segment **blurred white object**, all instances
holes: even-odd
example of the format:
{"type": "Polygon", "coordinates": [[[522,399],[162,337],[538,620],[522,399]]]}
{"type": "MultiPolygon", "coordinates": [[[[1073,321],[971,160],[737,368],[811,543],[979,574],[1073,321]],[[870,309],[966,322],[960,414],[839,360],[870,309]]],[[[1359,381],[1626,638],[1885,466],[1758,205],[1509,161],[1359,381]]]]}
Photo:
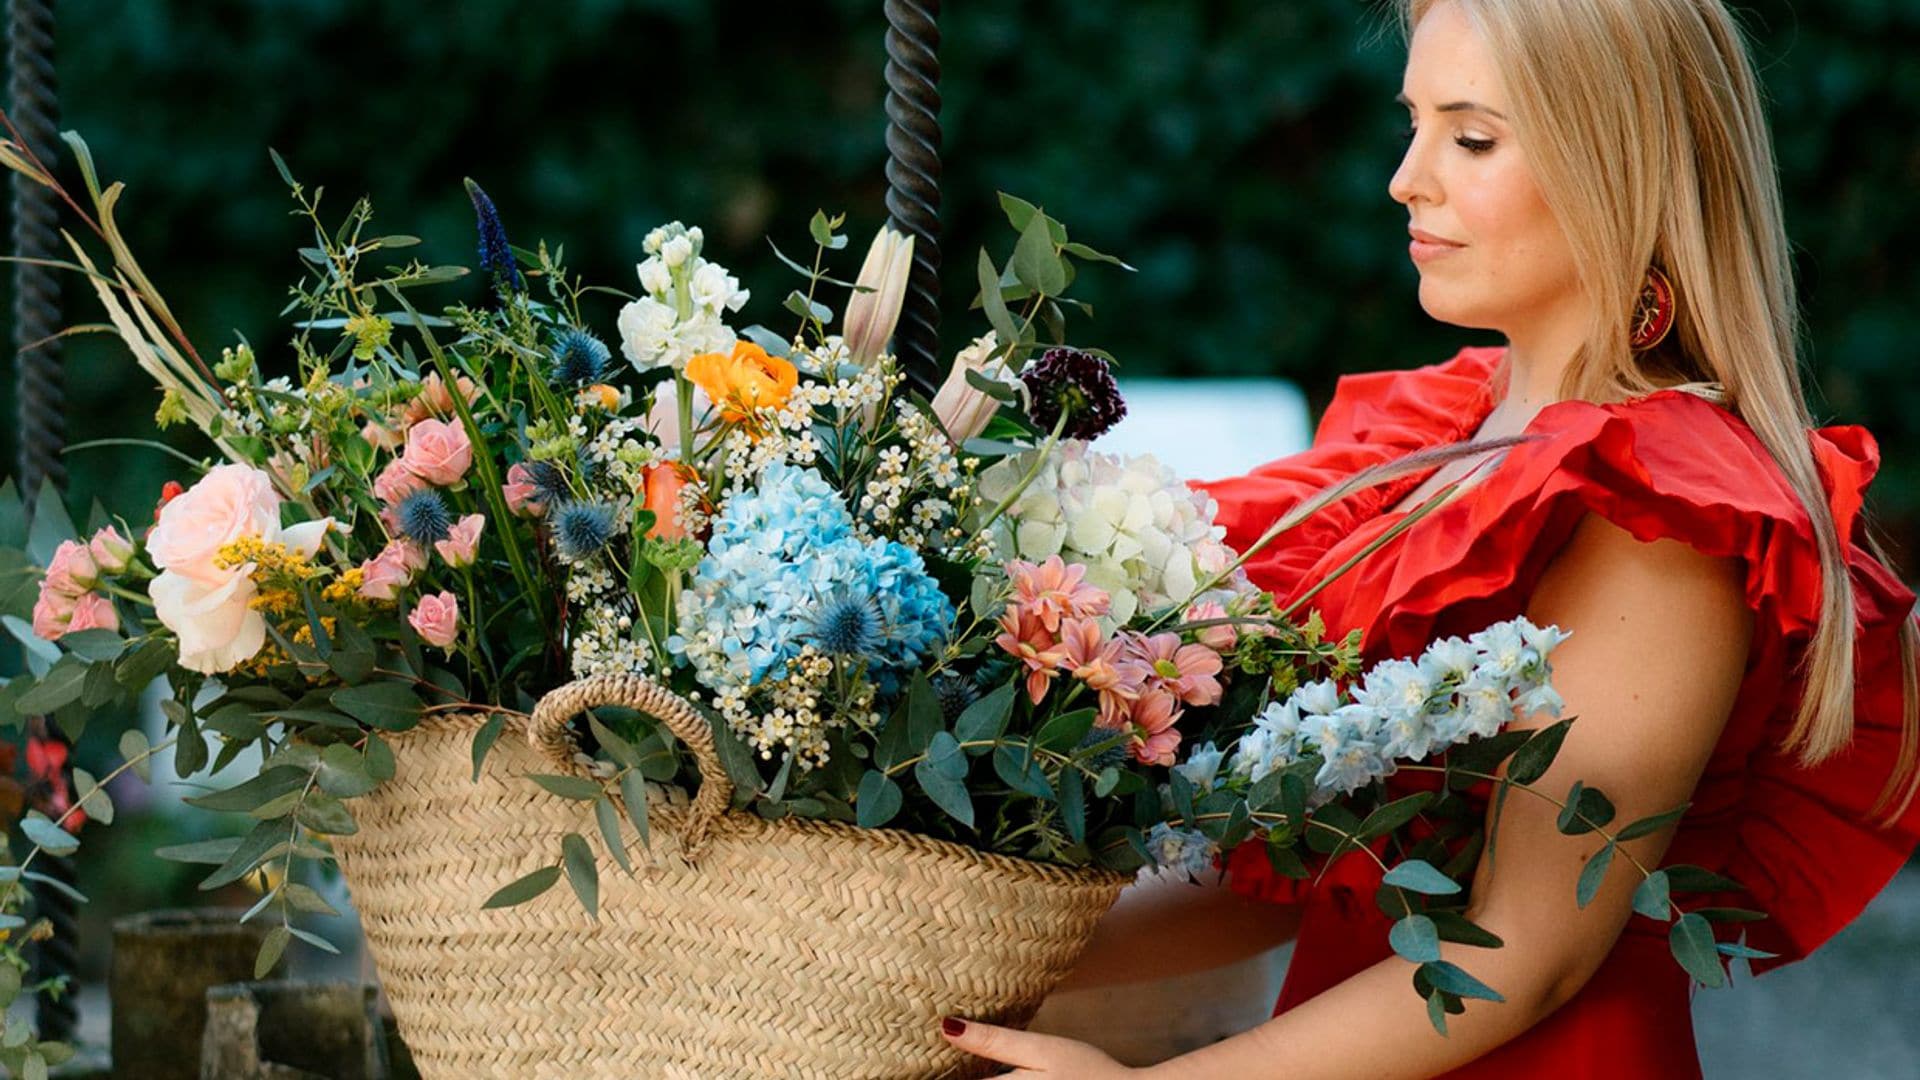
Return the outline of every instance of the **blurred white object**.
{"type": "Polygon", "coordinates": [[[1097,450],[1128,455],[1151,453],[1183,478],[1208,480],[1240,475],[1263,463],[1307,449],[1312,437],[1306,398],[1294,384],[1277,378],[1203,378],[1171,379],[1145,378],[1118,381],[1127,405],[1127,417],[1094,443],[1097,450]]]}

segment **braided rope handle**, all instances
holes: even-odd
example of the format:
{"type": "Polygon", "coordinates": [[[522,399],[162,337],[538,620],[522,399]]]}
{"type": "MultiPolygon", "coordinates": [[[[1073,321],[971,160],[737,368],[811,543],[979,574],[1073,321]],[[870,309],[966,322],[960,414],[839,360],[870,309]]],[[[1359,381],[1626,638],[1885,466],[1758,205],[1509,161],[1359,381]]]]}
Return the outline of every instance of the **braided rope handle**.
{"type": "Polygon", "coordinates": [[[686,826],[680,837],[684,860],[696,863],[705,848],[712,831],[728,807],[735,788],[721,764],[707,719],[684,699],[647,678],[634,675],[599,675],[576,681],[549,692],[538,702],[528,725],[528,742],[568,775],[588,776],[587,772],[573,757],[578,748],[570,725],[572,718],[588,708],[609,705],[631,708],[656,718],[693,753],[700,776],[700,786],[693,800],[686,826]]]}

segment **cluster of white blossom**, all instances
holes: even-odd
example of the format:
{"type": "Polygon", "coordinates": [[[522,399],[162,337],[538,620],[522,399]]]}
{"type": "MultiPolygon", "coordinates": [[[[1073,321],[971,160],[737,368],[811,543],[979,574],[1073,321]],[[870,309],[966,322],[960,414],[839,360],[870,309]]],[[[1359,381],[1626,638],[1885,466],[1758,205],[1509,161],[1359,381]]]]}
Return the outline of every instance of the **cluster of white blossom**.
{"type": "Polygon", "coordinates": [[[609,421],[586,443],[585,456],[591,466],[596,487],[606,492],[632,496],[643,493],[645,469],[656,461],[658,456],[651,442],[643,438],[645,417],[621,417],[609,421]]]}
{"type": "MultiPolygon", "coordinates": [[[[782,678],[768,680],[750,690],[737,684],[723,687],[714,694],[714,704],[731,729],[742,737],[764,759],[771,759],[776,748],[788,748],[795,756],[795,764],[803,771],[824,765],[829,759],[827,732],[842,720],[828,686],[834,671],[834,660],[811,645],[801,649],[782,678]]],[[[858,710],[871,708],[873,689],[863,682],[861,692],[846,707],[858,710]]],[[[873,715],[869,723],[878,724],[879,716],[873,715]]]]}
{"type": "Polygon", "coordinates": [[[635,633],[631,602],[623,598],[616,597],[581,608],[575,615],[570,635],[570,660],[573,676],[580,678],[603,674],[649,674],[654,653],[650,645],[642,636],[635,633]]]}
{"type": "MultiPolygon", "coordinates": [[[[1139,611],[1187,604],[1205,580],[1231,566],[1235,554],[1223,543],[1225,529],[1213,523],[1217,507],[1209,496],[1194,490],[1152,455],[1122,457],[1090,450],[1084,441],[1066,441],[1040,465],[1032,481],[990,528],[998,559],[1041,561],[1052,555],[1087,566],[1085,579],[1111,596],[1110,625],[1123,625],[1139,611]]],[[[981,517],[1010,497],[1033,466],[1036,450],[1004,459],[980,474],[978,508],[981,517]]]]}
{"type": "Polygon", "coordinates": [[[644,295],[622,307],[617,319],[623,354],[640,372],[667,366],[679,372],[694,355],[731,350],[737,338],[723,320],[726,313],[739,311],[750,297],[733,274],[700,256],[704,238],[699,227],[688,228],[676,221],[650,231],[643,246],[648,258],[636,267],[644,295]]]}

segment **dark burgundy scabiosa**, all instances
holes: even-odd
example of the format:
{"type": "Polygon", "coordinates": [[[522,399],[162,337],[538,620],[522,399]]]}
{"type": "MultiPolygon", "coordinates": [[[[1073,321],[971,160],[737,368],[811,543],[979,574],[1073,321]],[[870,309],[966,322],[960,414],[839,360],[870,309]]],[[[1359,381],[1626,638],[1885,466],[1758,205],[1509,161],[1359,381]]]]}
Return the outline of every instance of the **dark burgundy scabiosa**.
{"type": "Polygon", "coordinates": [[[1061,437],[1088,441],[1108,431],[1126,415],[1126,407],[1106,360],[1090,353],[1065,347],[1054,347],[1026,365],[1020,375],[1031,396],[1030,418],[1044,430],[1051,430],[1064,414],[1067,418],[1061,437]]]}
{"type": "Polygon", "coordinates": [[[524,283],[514,257],[503,225],[492,201],[476,182],[468,177],[465,184],[476,212],[479,241],[478,252],[481,271],[492,275],[496,285],[519,291],[524,290],[524,283]]]}

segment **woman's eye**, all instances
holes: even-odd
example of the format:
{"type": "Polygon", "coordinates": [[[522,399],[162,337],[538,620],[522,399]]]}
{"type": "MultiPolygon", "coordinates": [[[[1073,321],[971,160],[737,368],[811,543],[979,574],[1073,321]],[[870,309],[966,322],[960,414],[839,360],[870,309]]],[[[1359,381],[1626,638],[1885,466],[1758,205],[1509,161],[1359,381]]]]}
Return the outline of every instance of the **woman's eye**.
{"type": "Polygon", "coordinates": [[[1477,139],[1464,135],[1456,137],[1456,144],[1474,154],[1483,154],[1494,148],[1495,144],[1494,140],[1488,139],[1477,139]]]}

